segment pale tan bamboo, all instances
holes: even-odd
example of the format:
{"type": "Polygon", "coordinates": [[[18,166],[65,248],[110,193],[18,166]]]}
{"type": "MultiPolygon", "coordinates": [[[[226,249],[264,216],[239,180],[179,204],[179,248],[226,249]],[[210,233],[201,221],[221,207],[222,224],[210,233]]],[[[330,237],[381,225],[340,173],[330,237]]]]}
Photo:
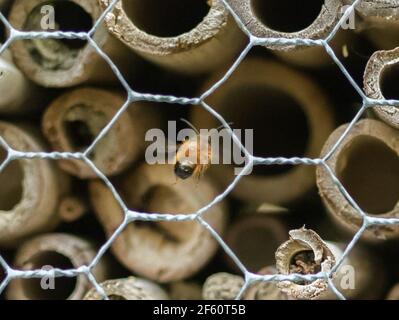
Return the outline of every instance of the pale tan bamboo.
{"type": "Polygon", "coordinates": [[[198,284],[196,282],[188,281],[177,281],[179,282],[174,282],[169,284],[168,292],[171,299],[174,300],[201,300],[202,298],[202,287],[198,284]]]}
{"type": "MultiPolygon", "coordinates": [[[[277,14],[273,8],[275,0],[227,0],[227,1],[251,33],[255,36],[261,38],[313,39],[314,40],[326,38],[338,23],[341,16],[341,12],[342,4],[341,0],[325,0],[323,4],[318,1],[313,1],[315,6],[320,7],[319,13],[314,17],[314,21],[309,22],[309,25],[300,27],[300,30],[291,31],[279,30],[277,26],[273,26],[270,20],[277,20],[272,17],[277,14]]],[[[277,55],[288,61],[301,66],[318,67],[331,63],[331,59],[328,55],[323,47],[308,47],[296,45],[287,45],[279,46],[274,44],[270,44],[265,47],[274,50],[277,55]]],[[[333,47],[340,48],[349,34],[341,32],[336,35],[330,44],[333,47]]],[[[301,19],[300,13],[291,19],[301,19]]],[[[288,9],[283,13],[282,11],[280,15],[287,14],[288,9]]],[[[290,6],[289,1],[285,5],[290,6]]],[[[294,24],[291,20],[290,25],[294,24]]],[[[281,19],[285,18],[281,15],[281,19]]]]}
{"type": "MultiPolygon", "coordinates": [[[[44,114],[42,121],[43,132],[54,150],[66,152],[84,151],[94,140],[106,125],[108,125],[125,102],[123,96],[108,90],[88,87],[71,90],[62,95],[52,102],[44,114]]],[[[134,105],[132,108],[122,114],[109,131],[96,146],[92,153],[91,158],[96,166],[106,175],[115,175],[127,168],[143,152],[145,131],[157,125],[158,115],[151,111],[150,106],[134,105]]],[[[81,178],[96,178],[96,173],[81,160],[70,160],[60,161],[61,167],[68,172],[81,178]]]]}
{"type": "MultiPolygon", "coordinates": [[[[145,224],[136,222],[130,223],[113,243],[112,250],[119,261],[132,271],[153,280],[161,282],[171,282],[187,278],[199,271],[214,255],[218,246],[216,241],[204,227],[194,220],[184,222],[150,222],[145,224]]],[[[216,190],[205,178],[198,183],[192,179],[176,182],[172,165],[153,165],[143,164],[136,170],[126,174],[120,187],[126,201],[130,208],[147,212],[178,214],[193,213],[210,202],[217,194],[216,190]]],[[[122,211],[108,188],[99,181],[92,181],[90,185],[91,200],[95,210],[106,232],[110,236],[121,223],[123,219],[122,211]]],[[[204,214],[204,218],[218,233],[222,233],[225,227],[225,213],[224,203],[216,205],[204,214]]]]}
{"type": "MultiPolygon", "coordinates": [[[[166,292],[157,284],[153,282],[143,279],[132,277],[112,280],[108,280],[100,284],[100,285],[110,300],[167,300],[168,296],[166,292]]],[[[84,300],[103,300],[103,296],[100,295],[94,287],[88,291],[84,297],[84,300]]]]}
{"type": "Polygon", "coordinates": [[[0,89],[1,93],[0,100],[0,114],[22,114],[31,113],[39,108],[44,100],[42,91],[24,76],[24,74],[16,67],[12,61],[9,51],[7,49],[0,58],[0,89]]]}
{"type": "MultiPolygon", "coordinates": [[[[398,142],[399,135],[398,131],[377,120],[367,119],[358,122],[342,142],[329,159],[327,163],[348,192],[360,207],[364,211],[371,216],[382,218],[397,218],[399,213],[399,147],[398,142]]],[[[346,229],[354,233],[362,226],[362,219],[359,213],[349,202],[332,179],[329,172],[321,165],[317,170],[317,182],[320,194],[327,209],[338,223],[346,229]]],[[[370,240],[394,238],[399,237],[399,227],[394,225],[384,226],[383,225],[367,228],[362,237],[370,240]]],[[[348,125],[342,125],[328,139],[321,153],[322,158],[328,153],[347,129],[348,125]]]]}
{"type": "Polygon", "coordinates": [[[235,275],[227,273],[216,273],[207,278],[203,286],[203,300],[233,300],[237,298],[241,290],[244,285],[244,280],[242,276],[235,275]]]}
{"type": "MultiPolygon", "coordinates": [[[[287,235],[288,229],[282,221],[276,218],[265,216],[251,216],[247,217],[243,217],[227,228],[225,239],[227,244],[237,256],[247,269],[252,272],[256,272],[266,265],[272,265],[274,262],[274,254],[279,245],[287,239],[287,235]],[[260,252],[259,250],[259,245],[263,246],[260,252]]],[[[231,258],[227,257],[227,261],[234,270],[238,268],[231,258]]]]}
{"type": "MultiPolygon", "coordinates": [[[[96,248],[88,241],[76,236],[58,233],[39,235],[27,241],[17,250],[14,267],[23,270],[32,270],[45,269],[50,270],[50,267],[64,269],[62,270],[76,269],[84,265],[88,266],[96,255],[96,248]]],[[[82,299],[84,295],[91,286],[91,285],[86,275],[81,274],[74,278],[58,278],[54,279],[54,285],[53,289],[46,290],[41,287],[41,279],[15,279],[10,282],[6,293],[8,299],[15,300],[37,300],[60,299],[77,300],[82,299]]],[[[100,282],[105,280],[107,276],[108,268],[104,258],[92,269],[93,276],[100,282]]]]}
{"type": "MultiPolygon", "coordinates": [[[[387,51],[378,51],[373,54],[367,64],[364,76],[364,86],[366,95],[371,98],[376,99],[384,99],[382,88],[384,84],[384,77],[385,73],[390,71],[399,65],[399,47],[395,49],[387,51]]],[[[373,110],[378,117],[389,125],[399,130],[399,108],[392,106],[378,106],[373,108],[373,110]]]]}
{"type": "Polygon", "coordinates": [[[396,284],[389,292],[386,299],[389,300],[399,300],[399,284],[396,284]]]}
{"type": "MultiPolygon", "coordinates": [[[[174,70],[185,73],[199,73],[211,71],[218,67],[231,63],[233,59],[243,48],[245,44],[245,37],[236,24],[220,0],[202,0],[192,1],[189,6],[184,6],[184,11],[177,0],[140,1],[136,0],[125,0],[118,3],[112,12],[107,15],[105,21],[108,28],[115,36],[140,55],[153,62],[174,70]],[[182,24],[191,19],[197,19],[191,26],[181,26],[176,30],[169,30],[177,24],[182,24]],[[204,16],[194,17],[202,12],[204,16]],[[177,14],[185,15],[184,19],[177,14]]],[[[99,0],[105,9],[113,1],[107,0],[99,0]]]]}
{"type": "MultiPolygon", "coordinates": [[[[254,150],[255,156],[301,156],[313,158],[317,158],[325,140],[334,129],[334,116],[328,99],[320,88],[311,79],[292,69],[280,64],[257,58],[248,58],[240,66],[232,76],[223,86],[207,98],[207,103],[224,117],[229,122],[233,122],[233,128],[248,129],[254,129],[254,141],[249,141],[247,148],[252,142],[255,149],[261,144],[263,154],[259,154],[254,150]],[[285,135],[287,141],[276,140],[280,135],[285,135]]],[[[294,201],[300,198],[310,190],[315,184],[314,173],[314,167],[299,165],[292,168],[273,174],[268,173],[260,175],[253,173],[242,178],[232,191],[233,195],[243,200],[258,203],[266,202],[279,205],[294,201]]],[[[192,122],[198,129],[205,128],[216,128],[221,125],[214,116],[200,108],[194,108],[192,114],[192,122]]],[[[232,181],[231,165],[217,165],[211,173],[224,187],[232,181]]],[[[203,87],[208,89],[222,75],[218,74],[213,77],[203,87]]],[[[246,144],[242,131],[242,144],[246,144]]]]}
{"type": "MultiPolygon", "coordinates": [[[[109,83],[117,81],[111,69],[104,59],[99,55],[91,45],[87,44],[83,46],[69,43],[54,39],[36,39],[12,42],[11,49],[16,64],[30,79],[45,87],[68,87],[83,83],[109,83]]],[[[72,25],[77,22],[76,31],[89,31],[81,29],[89,29],[100,16],[102,11],[97,1],[87,0],[51,1],[45,0],[15,0],[8,19],[14,28],[27,31],[53,31],[51,30],[42,30],[41,22],[43,17],[40,9],[45,5],[52,5],[55,10],[56,23],[61,19],[72,25]],[[73,10],[72,14],[78,14],[78,18],[70,19],[70,9],[73,10]]],[[[134,58],[128,50],[109,34],[104,26],[100,25],[93,37],[96,43],[119,67],[123,67],[124,63],[130,63],[130,68],[134,58]]]]}
{"type": "MultiPolygon", "coordinates": [[[[21,239],[33,234],[40,232],[48,231],[55,227],[59,221],[58,207],[64,196],[67,191],[67,187],[68,182],[64,175],[56,168],[55,163],[49,160],[31,159],[33,160],[24,159],[22,160],[13,160],[6,166],[0,176],[3,183],[0,183],[1,188],[0,197],[1,210],[0,219],[0,241],[1,245],[16,246],[21,239]]],[[[45,145],[39,135],[34,134],[28,129],[6,122],[0,122],[0,134],[13,149],[20,151],[40,152],[45,150],[45,145]]],[[[4,161],[7,155],[4,149],[0,147],[1,157],[4,161]]]]}
{"type": "MultiPolygon", "coordinates": [[[[397,36],[399,29],[399,0],[374,0],[372,1],[361,1],[356,7],[358,14],[364,21],[364,26],[360,30],[365,33],[368,38],[380,49],[385,50],[393,49],[399,45],[399,40],[397,36]]],[[[346,0],[348,2],[352,4],[353,0],[346,0]]]]}

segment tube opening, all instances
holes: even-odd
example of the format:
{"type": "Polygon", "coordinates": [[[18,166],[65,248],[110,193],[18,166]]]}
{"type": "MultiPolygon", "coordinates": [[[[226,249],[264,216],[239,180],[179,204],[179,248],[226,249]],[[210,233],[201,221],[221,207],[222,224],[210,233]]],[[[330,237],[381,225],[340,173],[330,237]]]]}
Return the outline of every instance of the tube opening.
{"type": "Polygon", "coordinates": [[[127,300],[126,298],[121,295],[113,294],[114,295],[110,295],[107,297],[111,300],[127,300]]]}
{"type": "Polygon", "coordinates": [[[324,0],[301,1],[293,0],[284,1],[278,0],[271,0],[267,1],[263,0],[252,0],[251,2],[254,15],[264,24],[275,31],[286,32],[296,32],[307,28],[315,21],[321,12],[324,0]]]}
{"type": "Polygon", "coordinates": [[[337,162],[337,176],[349,193],[360,207],[369,214],[383,214],[389,212],[394,209],[399,200],[399,158],[397,154],[382,141],[373,137],[363,135],[355,138],[342,152],[337,162]]]}
{"type": "MultiPolygon", "coordinates": [[[[76,32],[86,32],[90,31],[93,25],[92,17],[80,6],[74,2],[62,0],[63,1],[50,1],[41,4],[32,10],[28,16],[24,29],[26,30],[47,31],[53,31],[58,30],[76,32]],[[42,8],[46,5],[54,10],[46,11],[43,15],[42,8]],[[54,14],[54,20],[52,17],[52,11],[54,14]]],[[[73,66],[76,58],[79,53],[86,45],[88,41],[77,39],[35,39],[33,40],[26,40],[27,47],[33,60],[44,68],[52,70],[68,70],[73,66]]]]}
{"type": "Polygon", "coordinates": [[[64,126],[68,139],[73,147],[74,151],[79,151],[83,150],[89,146],[95,139],[95,135],[91,132],[90,128],[86,122],[81,120],[76,120],[74,121],[65,121],[64,126]]]}
{"type": "Polygon", "coordinates": [[[381,89],[383,96],[387,99],[399,99],[398,89],[399,77],[399,63],[391,65],[390,65],[385,68],[381,76],[381,89]]]}
{"type": "MultiPolygon", "coordinates": [[[[0,174],[0,210],[5,211],[11,211],[15,206],[21,202],[23,195],[23,187],[24,171],[20,161],[18,160],[14,160],[9,163],[0,174]]],[[[6,159],[7,155],[7,151],[1,148],[0,149],[0,164],[6,159]]]]}
{"type": "MultiPolygon", "coordinates": [[[[253,129],[253,147],[254,155],[264,157],[285,157],[304,156],[306,152],[310,135],[310,129],[308,123],[307,117],[301,105],[294,99],[281,90],[253,85],[255,86],[241,86],[231,91],[222,103],[222,112],[228,121],[233,123],[232,128],[249,129],[253,129]]],[[[262,165],[254,167],[253,174],[268,176],[284,174],[291,170],[294,166],[284,165],[262,165]]]]}
{"type": "MultiPolygon", "coordinates": [[[[321,271],[321,264],[315,262],[315,258],[313,250],[305,250],[297,253],[291,258],[290,265],[290,274],[300,274],[304,275],[311,274],[316,274],[321,271]]],[[[306,281],[303,281],[298,284],[306,285],[306,281]]]]}
{"type": "MultiPolygon", "coordinates": [[[[74,291],[77,284],[77,280],[75,277],[71,278],[67,277],[58,277],[54,279],[36,278],[22,280],[23,289],[27,297],[32,300],[64,300],[69,298],[74,291]],[[45,288],[54,288],[52,289],[42,289],[45,288]]],[[[34,256],[27,262],[32,270],[35,269],[39,269],[59,268],[64,270],[68,269],[72,269],[76,267],[68,257],[62,254],[52,251],[43,251],[34,256]]]]}
{"type": "Polygon", "coordinates": [[[175,0],[123,0],[123,6],[127,15],[136,27],[149,34],[160,37],[174,37],[190,31],[202,22],[210,10],[209,1],[205,0],[191,0],[188,5],[187,1],[175,0]]]}

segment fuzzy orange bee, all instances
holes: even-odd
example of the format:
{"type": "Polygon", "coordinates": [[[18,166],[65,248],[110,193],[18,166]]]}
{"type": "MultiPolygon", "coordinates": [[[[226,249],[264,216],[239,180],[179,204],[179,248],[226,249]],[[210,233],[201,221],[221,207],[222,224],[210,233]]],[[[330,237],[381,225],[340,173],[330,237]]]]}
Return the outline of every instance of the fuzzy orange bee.
{"type": "Polygon", "coordinates": [[[199,179],[211,165],[212,154],[212,150],[209,136],[205,135],[201,135],[196,128],[189,124],[195,131],[196,135],[186,140],[181,144],[176,153],[175,160],[175,165],[174,169],[175,175],[179,178],[184,180],[192,176],[199,179]]]}

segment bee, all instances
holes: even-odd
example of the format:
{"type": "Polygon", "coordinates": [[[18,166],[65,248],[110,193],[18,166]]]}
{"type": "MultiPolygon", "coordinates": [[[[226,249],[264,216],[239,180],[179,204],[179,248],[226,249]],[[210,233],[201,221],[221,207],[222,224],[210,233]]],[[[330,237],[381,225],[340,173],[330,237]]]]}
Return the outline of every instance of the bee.
{"type": "Polygon", "coordinates": [[[180,119],[187,123],[196,133],[196,135],[185,140],[179,147],[176,153],[175,160],[174,172],[177,177],[183,180],[187,179],[193,176],[198,179],[208,170],[211,164],[212,154],[211,141],[209,135],[201,135],[197,129],[185,119],[180,119]]]}

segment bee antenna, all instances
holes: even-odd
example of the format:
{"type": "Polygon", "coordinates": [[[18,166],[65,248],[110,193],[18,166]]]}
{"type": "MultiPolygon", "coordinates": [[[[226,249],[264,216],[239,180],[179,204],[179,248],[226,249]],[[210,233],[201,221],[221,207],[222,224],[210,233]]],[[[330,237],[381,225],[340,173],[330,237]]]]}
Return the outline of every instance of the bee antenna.
{"type": "Polygon", "coordinates": [[[188,125],[199,135],[200,135],[200,134],[197,128],[187,120],[183,118],[180,118],[180,120],[188,125]]]}

